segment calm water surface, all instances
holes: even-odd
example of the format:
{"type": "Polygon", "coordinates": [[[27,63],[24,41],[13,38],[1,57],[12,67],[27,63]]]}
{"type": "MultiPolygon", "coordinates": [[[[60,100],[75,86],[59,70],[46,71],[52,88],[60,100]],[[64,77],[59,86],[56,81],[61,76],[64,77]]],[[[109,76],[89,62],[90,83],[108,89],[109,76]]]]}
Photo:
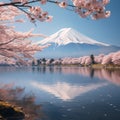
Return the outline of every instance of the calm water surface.
{"type": "Polygon", "coordinates": [[[33,67],[35,68],[27,67],[20,68],[12,67],[0,67],[0,99],[3,99],[15,104],[24,108],[24,110],[27,115],[27,120],[120,120],[120,70],[113,70],[109,71],[102,69],[98,69],[96,70],[88,68],[72,67],[33,67]]]}

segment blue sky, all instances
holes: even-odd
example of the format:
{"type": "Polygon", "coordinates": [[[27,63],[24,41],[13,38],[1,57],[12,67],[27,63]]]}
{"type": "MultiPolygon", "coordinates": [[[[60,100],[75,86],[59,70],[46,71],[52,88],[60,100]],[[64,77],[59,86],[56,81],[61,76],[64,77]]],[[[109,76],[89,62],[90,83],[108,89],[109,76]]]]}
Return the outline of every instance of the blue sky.
{"type": "MultiPolygon", "coordinates": [[[[42,6],[43,10],[47,10],[48,11],[50,15],[54,16],[53,21],[48,23],[44,22],[38,22],[37,21],[36,26],[28,21],[28,19],[24,26],[22,24],[16,25],[16,29],[20,31],[26,31],[32,28],[34,28],[34,33],[42,33],[46,35],[50,35],[58,31],[59,29],[64,28],[70,27],[74,29],[75,29],[81,33],[98,41],[103,42],[114,45],[120,46],[120,15],[119,13],[120,9],[119,4],[120,6],[120,0],[111,0],[110,4],[106,6],[106,10],[110,10],[111,11],[111,15],[110,18],[97,20],[92,20],[89,18],[84,18],[86,19],[81,18],[75,13],[71,11],[60,8],[57,6],[53,4],[48,3],[47,5],[42,6]]],[[[40,38],[36,40],[41,40],[41,38],[40,38]]]]}

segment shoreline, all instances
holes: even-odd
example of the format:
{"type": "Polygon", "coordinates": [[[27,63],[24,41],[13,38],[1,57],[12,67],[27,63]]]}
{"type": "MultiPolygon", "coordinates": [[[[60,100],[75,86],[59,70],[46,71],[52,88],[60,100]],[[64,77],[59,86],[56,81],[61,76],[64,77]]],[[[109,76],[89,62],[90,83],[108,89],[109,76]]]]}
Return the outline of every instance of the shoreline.
{"type": "Polygon", "coordinates": [[[116,65],[110,64],[106,65],[98,64],[87,65],[73,64],[66,64],[62,65],[63,64],[59,65],[36,65],[31,67],[79,67],[84,68],[84,67],[96,69],[120,69],[120,65],[116,65]]]}
{"type": "Polygon", "coordinates": [[[9,119],[16,120],[16,119],[20,120],[24,120],[25,116],[25,113],[23,112],[21,107],[13,106],[15,105],[11,104],[10,103],[3,100],[0,100],[0,120],[4,120],[9,119]]]}

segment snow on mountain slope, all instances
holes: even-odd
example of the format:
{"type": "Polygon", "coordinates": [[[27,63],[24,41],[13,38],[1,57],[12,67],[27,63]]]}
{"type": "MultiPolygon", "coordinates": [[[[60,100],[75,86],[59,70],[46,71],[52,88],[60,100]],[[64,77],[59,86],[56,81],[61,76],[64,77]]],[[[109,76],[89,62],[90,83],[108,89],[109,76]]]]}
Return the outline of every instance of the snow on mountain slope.
{"type": "Polygon", "coordinates": [[[87,44],[95,45],[110,46],[109,44],[104,43],[96,41],[82,34],[71,28],[64,28],[60,30],[54,34],[53,34],[50,36],[36,43],[42,45],[52,43],[54,43],[60,46],[61,45],[66,45],[72,43],[87,44]]]}

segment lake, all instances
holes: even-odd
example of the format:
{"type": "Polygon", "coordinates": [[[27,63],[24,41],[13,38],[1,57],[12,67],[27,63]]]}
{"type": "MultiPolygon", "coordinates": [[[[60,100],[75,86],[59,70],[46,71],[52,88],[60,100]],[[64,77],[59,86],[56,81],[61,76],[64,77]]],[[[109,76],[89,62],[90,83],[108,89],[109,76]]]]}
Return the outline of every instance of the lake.
{"type": "Polygon", "coordinates": [[[0,99],[3,99],[23,108],[26,114],[28,120],[120,120],[120,70],[114,70],[96,69],[77,67],[71,67],[51,66],[49,67],[0,67],[0,99]]]}

